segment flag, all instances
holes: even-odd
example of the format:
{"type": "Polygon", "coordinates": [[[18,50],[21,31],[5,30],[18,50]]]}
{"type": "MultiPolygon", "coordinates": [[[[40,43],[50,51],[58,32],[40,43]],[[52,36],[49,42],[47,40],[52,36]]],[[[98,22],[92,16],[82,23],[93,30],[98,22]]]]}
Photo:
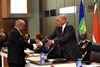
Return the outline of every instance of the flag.
{"type": "Polygon", "coordinates": [[[79,21],[78,32],[78,41],[82,40],[81,39],[81,34],[82,32],[86,32],[86,26],[84,14],[84,10],[82,0],[81,0],[80,5],[79,17],[79,21]]]}
{"type": "Polygon", "coordinates": [[[94,18],[93,31],[93,42],[98,43],[100,43],[100,32],[98,20],[97,9],[97,0],[94,0],[95,4],[94,9],[94,18]]]}

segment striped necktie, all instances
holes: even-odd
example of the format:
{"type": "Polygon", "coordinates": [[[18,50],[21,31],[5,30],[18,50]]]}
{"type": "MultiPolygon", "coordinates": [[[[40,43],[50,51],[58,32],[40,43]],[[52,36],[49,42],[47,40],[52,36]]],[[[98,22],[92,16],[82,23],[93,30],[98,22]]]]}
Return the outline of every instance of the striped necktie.
{"type": "MultiPolygon", "coordinates": [[[[60,37],[64,36],[63,35],[62,27],[60,27],[60,37]]],[[[61,50],[64,51],[64,44],[60,44],[61,50]]]]}
{"type": "Polygon", "coordinates": [[[22,37],[22,34],[19,30],[19,32],[22,37]]]}

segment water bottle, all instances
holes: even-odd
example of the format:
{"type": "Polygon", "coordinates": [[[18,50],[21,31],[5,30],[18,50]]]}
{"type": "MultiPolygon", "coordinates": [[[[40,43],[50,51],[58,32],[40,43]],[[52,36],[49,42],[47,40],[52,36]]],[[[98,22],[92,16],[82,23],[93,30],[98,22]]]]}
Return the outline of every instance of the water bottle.
{"type": "Polygon", "coordinates": [[[47,45],[46,50],[48,53],[49,48],[47,45]]]}
{"type": "Polygon", "coordinates": [[[41,62],[41,64],[44,64],[45,63],[44,54],[42,51],[40,56],[41,62]]]}
{"type": "Polygon", "coordinates": [[[80,59],[78,59],[77,58],[76,67],[82,67],[82,64],[80,59]]]}

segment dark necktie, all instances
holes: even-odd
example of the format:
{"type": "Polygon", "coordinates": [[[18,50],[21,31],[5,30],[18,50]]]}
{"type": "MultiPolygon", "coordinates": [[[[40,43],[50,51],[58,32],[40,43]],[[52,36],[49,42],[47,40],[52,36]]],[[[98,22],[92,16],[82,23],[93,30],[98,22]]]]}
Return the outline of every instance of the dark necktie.
{"type": "MultiPolygon", "coordinates": [[[[60,37],[64,36],[63,35],[62,27],[60,27],[60,37]]],[[[64,44],[60,44],[61,50],[64,51],[64,44]]]]}

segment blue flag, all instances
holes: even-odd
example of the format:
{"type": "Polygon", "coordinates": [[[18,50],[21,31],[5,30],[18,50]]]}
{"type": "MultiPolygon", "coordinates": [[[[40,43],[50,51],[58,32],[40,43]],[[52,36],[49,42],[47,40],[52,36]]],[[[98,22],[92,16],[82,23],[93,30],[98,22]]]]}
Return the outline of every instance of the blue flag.
{"type": "Polygon", "coordinates": [[[78,34],[78,41],[82,40],[81,39],[81,36],[82,32],[86,32],[86,26],[84,14],[84,10],[82,0],[81,1],[80,6],[79,17],[79,21],[78,34]]]}

